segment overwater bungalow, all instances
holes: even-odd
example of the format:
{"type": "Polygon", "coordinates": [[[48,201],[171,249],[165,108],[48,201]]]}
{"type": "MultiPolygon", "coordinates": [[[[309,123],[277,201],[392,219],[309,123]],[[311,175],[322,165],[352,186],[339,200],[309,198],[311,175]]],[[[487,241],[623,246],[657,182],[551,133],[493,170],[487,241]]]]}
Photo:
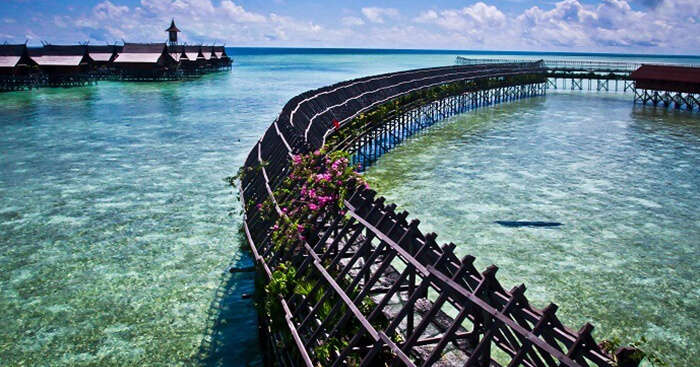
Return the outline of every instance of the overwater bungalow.
{"type": "Polygon", "coordinates": [[[695,94],[700,93],[700,68],[668,65],[643,65],[638,69],[631,73],[631,77],[635,82],[635,87],[639,89],[656,90],[695,94]]]}
{"type": "Polygon", "coordinates": [[[40,48],[29,48],[28,53],[30,57],[39,67],[42,72],[47,72],[51,74],[70,74],[82,72],[87,72],[94,61],[88,54],[87,46],[83,45],[53,45],[47,44],[40,48]]]}
{"type": "Polygon", "coordinates": [[[35,70],[36,64],[29,56],[26,44],[0,44],[0,76],[9,76],[26,75],[35,70]]]}
{"type": "Polygon", "coordinates": [[[180,65],[182,70],[187,74],[197,74],[203,71],[204,65],[206,60],[202,52],[201,46],[197,45],[193,45],[187,46],[181,46],[183,50],[182,56],[180,60],[180,65]]]}
{"type": "Polygon", "coordinates": [[[30,89],[40,84],[40,77],[36,63],[29,57],[28,50],[26,44],[0,44],[0,91],[8,91],[30,89]]]}
{"type": "Polygon", "coordinates": [[[185,45],[187,46],[183,46],[185,51],[185,53],[187,60],[193,62],[198,60],[202,61],[206,59],[202,53],[202,46],[200,45],[185,45]]]}
{"type": "Polygon", "coordinates": [[[125,43],[122,50],[114,60],[114,64],[121,74],[131,79],[138,80],[142,78],[158,79],[175,77],[178,69],[178,63],[169,52],[165,43],[125,43]]]}
{"type": "Polygon", "coordinates": [[[184,47],[185,46],[175,45],[169,45],[167,51],[174,60],[179,63],[180,62],[182,58],[186,58],[184,47]]]}
{"type": "Polygon", "coordinates": [[[40,72],[47,80],[47,84],[51,86],[60,86],[65,87],[89,84],[92,79],[90,74],[94,64],[94,60],[88,55],[87,45],[56,45],[46,44],[40,48],[29,48],[28,53],[30,57],[38,66],[40,72]]]}
{"type": "Polygon", "coordinates": [[[226,51],[224,46],[212,46],[213,50],[214,53],[219,61],[219,66],[222,67],[230,67],[232,63],[232,59],[226,54],[226,51]]]}
{"type": "Polygon", "coordinates": [[[92,83],[97,80],[121,80],[144,81],[178,80],[184,77],[195,77],[210,72],[230,68],[232,63],[223,46],[180,45],[177,38],[180,31],[173,21],[167,30],[169,34],[168,43],[126,43],[122,46],[118,45],[56,45],[46,44],[42,47],[30,48],[23,44],[5,44],[0,46],[0,91],[26,89],[44,86],[78,86],[92,83]]]}

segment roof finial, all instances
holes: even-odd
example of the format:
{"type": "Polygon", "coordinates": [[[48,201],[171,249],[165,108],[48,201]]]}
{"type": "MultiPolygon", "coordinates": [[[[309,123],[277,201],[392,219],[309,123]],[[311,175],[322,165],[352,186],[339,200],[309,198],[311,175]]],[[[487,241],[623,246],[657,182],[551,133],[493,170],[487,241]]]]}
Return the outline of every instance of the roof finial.
{"type": "Polygon", "coordinates": [[[164,31],[169,32],[173,32],[177,33],[181,31],[176,27],[176,26],[174,22],[174,18],[172,18],[170,27],[164,31]]]}

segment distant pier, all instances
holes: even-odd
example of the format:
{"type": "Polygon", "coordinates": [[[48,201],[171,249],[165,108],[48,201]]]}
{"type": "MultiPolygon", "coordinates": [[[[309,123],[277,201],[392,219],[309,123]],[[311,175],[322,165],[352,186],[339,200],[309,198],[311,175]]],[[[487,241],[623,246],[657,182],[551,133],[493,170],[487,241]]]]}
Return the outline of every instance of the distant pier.
{"type": "MultiPolygon", "coordinates": [[[[657,106],[670,107],[692,111],[700,111],[700,65],[651,64],[579,60],[539,60],[546,70],[547,80],[546,88],[551,89],[577,90],[581,91],[585,90],[603,92],[629,92],[633,94],[635,103],[646,104],[657,106]]],[[[487,59],[457,57],[455,62],[459,65],[471,65],[510,62],[525,62],[521,60],[487,59]]]]}

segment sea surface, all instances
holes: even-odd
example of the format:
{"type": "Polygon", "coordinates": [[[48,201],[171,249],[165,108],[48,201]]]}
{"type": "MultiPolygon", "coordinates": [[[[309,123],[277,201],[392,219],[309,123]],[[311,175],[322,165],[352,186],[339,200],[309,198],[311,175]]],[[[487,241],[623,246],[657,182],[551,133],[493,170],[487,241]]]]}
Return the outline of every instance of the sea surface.
{"type": "MultiPolygon", "coordinates": [[[[583,58],[575,54],[482,53],[451,51],[232,49],[234,70],[186,82],[160,83],[101,82],[95,87],[0,93],[0,366],[85,366],[260,365],[253,301],[241,296],[254,290],[251,273],[227,273],[229,266],[246,267],[252,264],[239,236],[240,205],[223,178],[234,174],[256,141],[290,98],[306,90],[357,77],[405,69],[453,64],[456,56],[492,58],[583,58]]],[[[524,281],[532,301],[541,306],[550,301],[560,304],[560,317],[575,327],[588,320],[597,325],[596,337],[645,338],[674,365],[687,365],[698,358],[699,295],[697,284],[700,223],[697,207],[700,200],[700,121],[696,114],[632,106],[631,95],[551,92],[549,96],[475,111],[436,127],[382,158],[367,174],[381,192],[422,220],[422,230],[439,232],[439,240],[456,242],[459,252],[475,254],[480,265],[499,264],[499,277],[507,287],[524,281]],[[493,222],[522,220],[561,222],[553,228],[505,227],[493,222]]],[[[595,59],[700,63],[700,58],[595,55],[595,59]]]]}

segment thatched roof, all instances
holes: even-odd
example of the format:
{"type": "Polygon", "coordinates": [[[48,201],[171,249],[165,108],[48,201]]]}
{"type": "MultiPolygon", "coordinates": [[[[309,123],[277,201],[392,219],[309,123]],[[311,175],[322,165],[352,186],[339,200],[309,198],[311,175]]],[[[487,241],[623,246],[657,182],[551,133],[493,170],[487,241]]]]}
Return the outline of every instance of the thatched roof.
{"type": "Polygon", "coordinates": [[[87,46],[83,45],[54,45],[48,44],[43,46],[40,50],[41,56],[83,56],[87,54],[87,46]]]}
{"type": "Polygon", "coordinates": [[[696,67],[677,66],[665,65],[643,65],[635,71],[631,73],[631,78],[634,80],[649,80],[675,82],[700,84],[700,68],[696,67]]]}
{"type": "Polygon", "coordinates": [[[212,47],[215,55],[219,58],[228,58],[228,55],[226,54],[225,47],[223,46],[214,46],[212,47]]]}
{"type": "Polygon", "coordinates": [[[11,68],[16,66],[20,61],[25,54],[26,56],[26,44],[0,44],[0,67],[6,68],[7,67],[11,68]]]}
{"type": "Polygon", "coordinates": [[[26,44],[0,44],[0,56],[22,56],[26,50],[27,49],[26,44]]]}
{"type": "Polygon", "coordinates": [[[41,48],[29,48],[28,51],[30,58],[40,66],[78,66],[81,64],[92,60],[88,55],[86,46],[82,45],[45,45],[41,48]]]}
{"type": "Polygon", "coordinates": [[[164,31],[169,32],[181,32],[175,25],[174,20],[175,19],[173,19],[169,28],[164,31]]]}
{"type": "Polygon", "coordinates": [[[5,68],[10,68],[14,67],[18,64],[21,59],[21,56],[0,56],[0,67],[5,68]]]}
{"type": "Polygon", "coordinates": [[[121,53],[163,53],[166,49],[166,43],[125,43],[121,53]]]}
{"type": "Polygon", "coordinates": [[[116,63],[157,63],[162,55],[166,55],[171,56],[166,53],[167,48],[165,43],[125,43],[121,52],[114,61],[116,63]]]}
{"type": "Polygon", "coordinates": [[[214,53],[213,48],[212,46],[202,46],[202,53],[205,58],[205,59],[209,60],[211,58],[217,59],[220,57],[214,53]]]}
{"type": "Polygon", "coordinates": [[[89,55],[93,60],[103,62],[107,62],[111,60],[115,55],[118,51],[118,47],[114,45],[88,45],[88,51],[89,55]]]}
{"type": "Polygon", "coordinates": [[[205,57],[201,54],[201,50],[202,46],[198,45],[191,45],[189,46],[184,46],[183,45],[185,54],[188,60],[193,61],[198,60],[196,59],[201,58],[205,57]]]}

